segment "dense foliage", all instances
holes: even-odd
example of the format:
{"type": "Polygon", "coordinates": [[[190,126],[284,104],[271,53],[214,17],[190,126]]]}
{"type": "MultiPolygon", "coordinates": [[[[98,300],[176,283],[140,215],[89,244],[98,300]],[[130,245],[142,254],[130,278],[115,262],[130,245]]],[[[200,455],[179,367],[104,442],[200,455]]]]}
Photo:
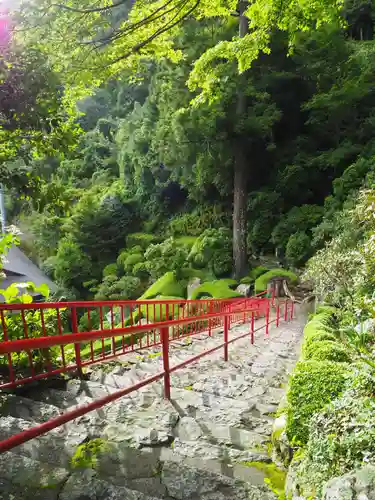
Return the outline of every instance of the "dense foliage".
{"type": "MultiPolygon", "coordinates": [[[[131,257],[122,273],[139,278],[145,286],[170,268],[167,245],[184,246],[179,238],[200,237],[208,228],[233,230],[233,238],[222,236],[225,241],[210,267],[217,277],[233,272],[229,249],[232,245],[237,279],[244,276],[250,257],[277,250],[290,266],[300,267],[332,234],[336,214],[363,182],[371,182],[372,162],[373,57],[371,9],[350,1],[343,5],[318,2],[280,10],[276,3],[224,1],[184,2],[111,2],[93,7],[90,1],[70,2],[69,7],[46,0],[35,4],[27,1],[13,19],[22,26],[14,38],[29,51],[40,51],[50,68],[70,125],[77,102],[76,122],[85,130],[81,137],[75,136],[75,151],[59,146],[40,159],[31,159],[29,170],[47,182],[33,199],[20,203],[10,188],[8,203],[10,212],[33,241],[32,249],[25,241],[24,246],[62,286],[70,288],[76,296],[91,296],[102,279],[102,269],[135,246],[128,234],[152,234],[158,241],[143,240],[143,259],[131,257]],[[67,245],[74,246],[78,261],[85,260],[79,277],[60,279],[67,245]],[[146,243],[159,244],[173,236],[176,241],[159,248],[153,269],[148,264],[146,243]]],[[[201,255],[187,260],[186,266],[200,264],[201,255]]],[[[58,108],[49,106],[48,110],[55,115],[58,108]]],[[[18,164],[15,160],[9,167],[16,170],[18,164]]],[[[181,260],[187,252],[178,249],[181,260]]]]}

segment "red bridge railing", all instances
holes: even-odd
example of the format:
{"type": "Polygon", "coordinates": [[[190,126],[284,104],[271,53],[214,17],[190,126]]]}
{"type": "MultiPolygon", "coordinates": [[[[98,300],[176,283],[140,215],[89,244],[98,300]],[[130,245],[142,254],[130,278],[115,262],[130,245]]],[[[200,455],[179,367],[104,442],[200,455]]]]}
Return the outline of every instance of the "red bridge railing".
{"type": "Polygon", "coordinates": [[[255,297],[226,300],[209,299],[205,300],[131,301],[47,303],[0,305],[0,389],[11,389],[23,384],[69,372],[75,372],[80,376],[84,367],[155,346],[161,346],[163,366],[161,371],[132,385],[53,419],[0,442],[0,452],[6,451],[18,445],[160,379],[164,379],[164,395],[170,400],[170,373],[220,349],[224,350],[224,359],[228,360],[228,348],[229,344],[247,336],[253,344],[256,332],[265,327],[265,334],[269,335],[269,325],[274,323],[278,326],[281,319],[286,320],[293,317],[293,303],[287,300],[275,303],[274,299],[265,298],[265,292],[255,297]],[[169,345],[175,340],[205,332],[212,337],[219,329],[223,330],[223,342],[174,366],[170,366],[169,345]],[[231,324],[250,324],[246,333],[229,338],[231,324]],[[262,326],[255,328],[255,321],[261,318],[266,319],[262,326]]]}

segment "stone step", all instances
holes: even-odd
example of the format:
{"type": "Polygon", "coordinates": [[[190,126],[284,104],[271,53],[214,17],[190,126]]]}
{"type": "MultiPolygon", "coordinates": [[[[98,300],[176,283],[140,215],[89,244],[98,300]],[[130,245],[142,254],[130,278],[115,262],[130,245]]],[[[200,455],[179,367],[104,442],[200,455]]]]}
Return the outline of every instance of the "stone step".
{"type": "Polygon", "coordinates": [[[57,500],[62,487],[69,477],[69,470],[62,468],[58,468],[47,463],[42,463],[34,459],[11,452],[5,452],[0,455],[0,500],[20,499],[27,500],[57,500]]]}
{"type": "Polygon", "coordinates": [[[29,398],[11,394],[0,396],[0,416],[2,417],[11,416],[16,418],[20,418],[26,421],[31,421],[40,423],[44,422],[61,414],[62,410],[56,406],[51,404],[33,400],[29,398]]]}
{"type": "MultiPolygon", "coordinates": [[[[39,437],[33,439],[13,448],[12,453],[39,461],[45,464],[52,464],[58,467],[69,468],[71,459],[74,454],[78,446],[89,437],[86,426],[80,425],[73,421],[57,428],[39,437]]],[[[4,440],[14,435],[36,426],[38,423],[34,421],[28,421],[10,416],[3,416],[0,420],[0,440],[4,440]]]]}
{"type": "MultiPolygon", "coordinates": [[[[126,488],[159,498],[188,500],[203,499],[210,500],[223,499],[234,499],[272,500],[277,498],[264,485],[265,474],[257,468],[240,463],[229,464],[221,460],[215,460],[204,457],[186,457],[176,453],[172,448],[152,448],[137,450],[128,447],[123,443],[108,443],[108,446],[104,448],[97,454],[93,469],[84,471],[74,476],[75,487],[84,484],[89,485],[88,491],[95,491],[95,485],[91,488],[91,481],[103,480],[108,484],[126,488]]],[[[62,492],[71,491],[69,484],[62,492]]],[[[102,499],[96,491],[97,497],[87,497],[102,499]]],[[[73,488],[73,499],[75,493],[73,488]]],[[[130,496],[125,498],[134,498],[130,496]]]]}

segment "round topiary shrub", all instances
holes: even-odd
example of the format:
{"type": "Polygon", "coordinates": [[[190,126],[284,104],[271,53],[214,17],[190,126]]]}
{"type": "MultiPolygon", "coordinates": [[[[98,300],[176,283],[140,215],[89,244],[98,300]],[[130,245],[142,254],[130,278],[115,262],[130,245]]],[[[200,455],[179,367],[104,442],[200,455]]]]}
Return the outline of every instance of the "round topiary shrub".
{"type": "Polygon", "coordinates": [[[298,276],[294,273],[290,271],[283,269],[273,269],[268,271],[260,276],[255,280],[255,293],[259,293],[267,290],[268,282],[275,278],[283,278],[288,282],[294,284],[298,283],[298,276]]]}
{"type": "Polygon", "coordinates": [[[312,360],[308,361],[303,361],[298,363],[291,377],[287,397],[288,404],[287,421],[287,431],[288,439],[292,442],[300,444],[306,444],[309,436],[309,429],[311,418],[333,400],[341,394],[344,388],[347,377],[348,366],[343,363],[337,363],[329,361],[319,361],[312,360]]]}
{"type": "Polygon", "coordinates": [[[351,357],[345,348],[337,342],[330,340],[323,340],[321,341],[317,341],[310,343],[308,347],[304,351],[304,355],[305,359],[308,359],[320,361],[324,361],[326,360],[338,362],[344,362],[351,363],[351,357]]]}

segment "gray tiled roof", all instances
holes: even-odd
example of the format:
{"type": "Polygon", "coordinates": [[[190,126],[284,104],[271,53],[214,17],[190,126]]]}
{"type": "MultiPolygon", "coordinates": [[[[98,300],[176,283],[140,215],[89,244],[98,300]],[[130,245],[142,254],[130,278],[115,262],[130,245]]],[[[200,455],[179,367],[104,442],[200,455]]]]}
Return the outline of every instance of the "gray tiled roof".
{"type": "Polygon", "coordinates": [[[0,284],[0,288],[4,289],[12,283],[17,282],[17,283],[31,281],[37,286],[43,284],[47,284],[51,291],[56,290],[56,285],[32,262],[17,246],[13,246],[9,251],[5,258],[3,265],[3,270],[6,275],[8,270],[11,273],[15,273],[19,276],[9,275],[0,284]]]}

